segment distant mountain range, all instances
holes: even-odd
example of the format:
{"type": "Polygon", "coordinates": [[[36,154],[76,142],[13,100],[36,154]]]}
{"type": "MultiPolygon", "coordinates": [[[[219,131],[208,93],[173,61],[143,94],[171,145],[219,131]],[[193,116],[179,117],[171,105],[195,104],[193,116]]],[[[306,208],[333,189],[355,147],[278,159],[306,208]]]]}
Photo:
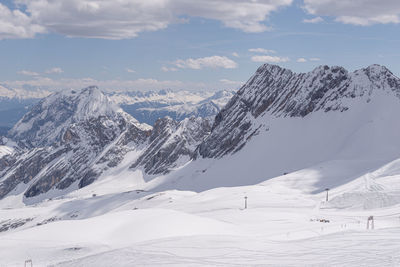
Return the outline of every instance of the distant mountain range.
{"type": "MultiPolygon", "coordinates": [[[[153,125],[157,119],[168,116],[177,121],[181,121],[192,116],[199,117],[214,117],[233,95],[235,91],[200,92],[161,90],[159,91],[149,91],[145,92],[137,91],[130,91],[114,93],[107,93],[111,100],[122,107],[126,112],[136,118],[139,122],[153,125]]],[[[41,99],[51,94],[49,91],[37,90],[22,90],[10,89],[0,85],[0,135],[5,135],[12,127],[29,109],[41,99]]]]}
{"type": "Polygon", "coordinates": [[[152,125],[160,118],[168,116],[177,121],[181,121],[192,116],[205,118],[208,117],[214,117],[229,100],[234,95],[235,91],[226,90],[215,92],[197,92],[183,91],[161,90],[157,92],[153,91],[144,92],[136,91],[109,94],[111,100],[118,104],[128,113],[138,120],[138,121],[152,125]]]}
{"type": "Polygon", "coordinates": [[[47,91],[36,90],[32,90],[10,89],[4,86],[0,85],[0,135],[4,135],[28,110],[42,98],[47,96],[51,93],[47,91]]]}

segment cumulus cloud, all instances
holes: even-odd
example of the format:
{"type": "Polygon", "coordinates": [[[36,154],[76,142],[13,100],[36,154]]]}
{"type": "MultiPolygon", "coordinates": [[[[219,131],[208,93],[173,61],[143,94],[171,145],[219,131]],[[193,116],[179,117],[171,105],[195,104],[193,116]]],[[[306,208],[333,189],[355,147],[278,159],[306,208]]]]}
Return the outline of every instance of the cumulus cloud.
{"type": "Polygon", "coordinates": [[[288,57],[284,57],[272,56],[265,55],[261,56],[260,55],[251,57],[252,62],[258,62],[275,63],[279,63],[288,62],[290,59],[288,57]]]}
{"type": "Polygon", "coordinates": [[[33,38],[36,34],[41,33],[45,33],[46,31],[44,27],[33,22],[31,18],[20,10],[11,10],[4,5],[0,3],[0,39],[12,39],[29,38],[33,38]]]}
{"type": "Polygon", "coordinates": [[[56,67],[49,69],[45,71],[45,73],[50,74],[59,74],[65,72],[61,69],[62,68],[56,67]]]}
{"type": "Polygon", "coordinates": [[[32,20],[45,27],[51,31],[68,36],[73,37],[103,38],[108,39],[122,39],[136,37],[139,32],[150,31],[154,31],[166,28],[168,24],[174,21],[174,16],[168,9],[168,1],[158,0],[149,1],[135,0],[122,0],[118,1],[108,0],[60,0],[56,1],[48,0],[18,0],[18,3],[25,6],[27,11],[31,16],[32,20]]]}
{"type": "Polygon", "coordinates": [[[260,48],[252,48],[247,50],[250,52],[257,53],[269,54],[272,53],[277,53],[275,52],[277,51],[268,49],[260,48]]]}
{"type": "Polygon", "coordinates": [[[20,70],[22,71],[18,71],[18,75],[19,74],[27,76],[37,76],[41,75],[39,73],[27,70],[20,70]]]}
{"type": "Polygon", "coordinates": [[[354,0],[350,1],[346,0],[304,0],[304,7],[307,12],[314,15],[325,16],[332,16],[336,18],[336,21],[349,24],[365,26],[375,24],[400,23],[400,1],[396,0],[354,0]]]}
{"type": "Polygon", "coordinates": [[[318,16],[319,17],[317,17],[310,19],[304,19],[303,22],[306,23],[316,24],[324,21],[324,19],[323,18],[318,16]]]}
{"type": "MultiPolygon", "coordinates": [[[[102,38],[109,39],[123,39],[136,37],[140,32],[155,31],[166,28],[169,24],[181,21],[183,17],[200,17],[220,21],[226,27],[237,29],[246,32],[262,32],[270,29],[264,23],[270,14],[280,8],[291,5],[293,0],[205,0],[201,1],[183,0],[121,0],[117,1],[108,0],[15,0],[18,4],[26,9],[26,14],[19,11],[11,16],[18,16],[23,17],[27,24],[36,29],[24,34],[31,37],[38,32],[42,32],[46,29],[61,34],[72,37],[102,38]]],[[[0,18],[4,17],[4,21],[10,21],[10,14],[5,17],[0,13],[0,18]]]]}
{"type": "Polygon", "coordinates": [[[308,61],[304,58],[298,58],[296,61],[300,63],[303,63],[308,61]]]}
{"type": "Polygon", "coordinates": [[[239,57],[239,54],[237,52],[233,52],[232,55],[233,56],[235,57],[239,57]]]}
{"type": "Polygon", "coordinates": [[[206,68],[221,68],[230,69],[237,68],[237,65],[238,66],[236,62],[224,56],[209,56],[211,57],[207,57],[192,59],[194,58],[184,59],[179,59],[174,62],[173,63],[174,66],[178,68],[185,69],[197,69],[195,70],[206,68]]]}
{"type": "Polygon", "coordinates": [[[315,57],[311,58],[308,60],[312,61],[316,62],[314,61],[320,61],[320,58],[315,57]]]}
{"type": "Polygon", "coordinates": [[[222,21],[221,22],[227,27],[238,29],[247,32],[261,32],[269,29],[266,25],[261,22],[265,21],[270,13],[282,7],[288,6],[292,4],[292,0],[238,0],[234,1],[230,0],[217,0],[219,1],[211,0],[195,1],[189,0],[171,0],[172,10],[177,14],[201,17],[222,21]]]}

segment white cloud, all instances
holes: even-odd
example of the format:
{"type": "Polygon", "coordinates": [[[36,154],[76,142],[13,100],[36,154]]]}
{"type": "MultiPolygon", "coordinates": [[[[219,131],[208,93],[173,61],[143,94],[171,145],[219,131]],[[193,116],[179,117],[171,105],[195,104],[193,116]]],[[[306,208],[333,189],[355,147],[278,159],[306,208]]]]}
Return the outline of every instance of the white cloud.
{"type": "Polygon", "coordinates": [[[240,86],[244,84],[243,82],[238,81],[234,81],[227,79],[220,79],[219,81],[224,84],[234,86],[240,86]]]}
{"type": "Polygon", "coordinates": [[[131,73],[136,73],[136,71],[130,68],[126,68],[126,70],[125,68],[126,72],[131,73]]]}
{"type": "Polygon", "coordinates": [[[382,16],[378,16],[369,18],[365,18],[353,16],[341,16],[336,19],[336,21],[341,22],[345,24],[350,24],[362,26],[368,26],[374,24],[379,24],[377,23],[383,24],[394,23],[396,24],[400,22],[399,15],[380,15],[382,16]]]}
{"type": "Polygon", "coordinates": [[[165,72],[171,72],[169,71],[175,72],[173,71],[178,71],[178,69],[174,67],[169,67],[163,66],[162,65],[161,70],[165,72]]]}
{"type": "Polygon", "coordinates": [[[208,18],[218,20],[222,22],[227,27],[238,29],[247,32],[262,32],[269,29],[265,24],[261,23],[266,20],[269,14],[277,10],[281,7],[292,5],[293,0],[238,0],[234,1],[230,0],[205,0],[201,1],[185,0],[172,0],[173,8],[177,14],[208,18]]]}
{"type": "Polygon", "coordinates": [[[272,53],[277,53],[275,52],[277,51],[268,49],[260,48],[252,48],[247,50],[250,52],[257,53],[269,54],[272,53]]]}
{"type": "Polygon", "coordinates": [[[33,23],[30,17],[24,13],[19,10],[11,10],[4,5],[0,3],[0,39],[10,39],[29,38],[33,38],[36,34],[40,33],[44,33],[46,32],[45,28],[37,24],[33,23]]]}
{"type": "Polygon", "coordinates": [[[235,57],[239,57],[239,54],[237,52],[233,52],[232,55],[233,56],[235,57]]]}
{"type": "Polygon", "coordinates": [[[332,16],[336,18],[335,20],[343,23],[364,26],[375,24],[400,23],[400,1],[396,0],[322,0],[304,0],[304,7],[307,12],[314,15],[327,16],[332,16]]]}
{"type": "Polygon", "coordinates": [[[310,23],[314,24],[319,23],[324,21],[325,20],[321,17],[320,16],[310,19],[304,19],[303,22],[306,23],[310,23]]]}
{"type": "Polygon", "coordinates": [[[172,64],[178,68],[185,69],[189,68],[190,69],[216,68],[221,68],[230,69],[237,68],[237,63],[230,59],[224,56],[212,56],[208,57],[198,58],[195,59],[191,58],[183,60],[184,59],[179,59],[174,62],[172,64]]]}
{"type": "Polygon", "coordinates": [[[264,55],[266,56],[255,56],[251,57],[251,60],[255,62],[260,62],[275,63],[279,63],[288,62],[290,59],[288,57],[284,57],[272,56],[264,55]]]}
{"type": "Polygon", "coordinates": [[[310,61],[315,61],[313,62],[317,61],[320,61],[320,58],[314,57],[313,58],[309,58],[310,61]]]}
{"type": "Polygon", "coordinates": [[[300,63],[303,63],[308,61],[304,58],[298,58],[296,61],[300,63]]]}
{"type": "Polygon", "coordinates": [[[146,31],[154,31],[166,28],[168,24],[174,21],[174,16],[168,9],[168,5],[169,1],[163,0],[141,1],[143,0],[119,0],[121,1],[108,0],[18,0],[18,4],[22,4],[26,7],[27,13],[31,14],[32,20],[45,27],[51,31],[71,37],[103,38],[106,39],[123,39],[136,37],[138,33],[146,31]]]}
{"type": "MultiPolygon", "coordinates": [[[[201,1],[183,0],[92,0],[15,0],[26,9],[26,14],[19,11],[18,16],[22,17],[27,25],[32,28],[30,32],[19,36],[27,36],[32,37],[38,32],[44,32],[44,29],[71,37],[80,37],[114,39],[124,39],[136,37],[141,32],[155,31],[166,28],[170,24],[182,21],[182,16],[199,17],[220,21],[224,26],[248,32],[261,32],[270,29],[264,23],[270,14],[280,8],[291,5],[293,0],[239,0],[235,1],[229,0],[205,0],[201,1]]],[[[5,22],[10,21],[9,16],[4,16],[0,14],[0,18],[4,17],[5,22]]]]}
{"type": "Polygon", "coordinates": [[[41,75],[39,73],[27,70],[22,70],[17,73],[23,75],[28,76],[37,76],[41,75]]]}
{"type": "Polygon", "coordinates": [[[59,74],[65,72],[61,69],[62,68],[56,67],[49,69],[45,71],[45,73],[50,74],[59,74]]]}

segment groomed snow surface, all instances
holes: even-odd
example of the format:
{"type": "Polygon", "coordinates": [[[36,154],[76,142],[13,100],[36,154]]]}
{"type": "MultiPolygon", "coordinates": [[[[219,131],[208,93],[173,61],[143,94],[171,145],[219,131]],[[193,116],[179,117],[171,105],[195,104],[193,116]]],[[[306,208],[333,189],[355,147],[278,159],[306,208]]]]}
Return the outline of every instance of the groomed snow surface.
{"type": "MultiPolygon", "coordinates": [[[[310,168],[271,179],[257,185],[219,188],[201,192],[171,190],[160,192],[152,192],[136,190],[116,193],[107,193],[107,183],[100,183],[84,190],[75,192],[63,198],[48,200],[33,206],[21,206],[21,199],[15,196],[0,201],[0,226],[26,221],[24,225],[0,233],[0,266],[23,266],[25,260],[31,259],[36,266],[240,266],[270,265],[275,266],[400,266],[400,161],[396,160],[349,182],[330,190],[330,200],[325,202],[325,192],[313,194],[307,192],[307,183],[322,181],[330,178],[329,173],[339,169],[348,170],[352,167],[360,170],[365,167],[362,163],[351,164],[341,161],[324,163],[310,168]],[[299,179],[299,174],[306,179],[305,188],[298,188],[294,181],[299,179]],[[374,215],[374,230],[366,230],[367,218],[374,215]],[[95,196],[90,194],[90,190],[103,193],[95,196]],[[247,195],[247,210],[244,202],[247,195]]],[[[130,188],[132,181],[116,177],[120,181],[121,187],[130,188]]],[[[115,188],[110,188],[110,192],[115,192],[115,188]]],[[[132,176],[140,175],[137,171],[132,176]]]]}

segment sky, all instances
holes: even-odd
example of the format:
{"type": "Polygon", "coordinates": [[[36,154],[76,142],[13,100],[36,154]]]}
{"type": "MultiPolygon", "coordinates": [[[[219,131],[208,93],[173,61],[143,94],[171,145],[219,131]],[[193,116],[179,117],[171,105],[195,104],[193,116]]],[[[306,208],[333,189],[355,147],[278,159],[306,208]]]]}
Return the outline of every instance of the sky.
{"type": "Polygon", "coordinates": [[[207,90],[236,89],[249,79],[259,66],[265,63],[276,64],[297,72],[308,72],[320,65],[340,65],[351,71],[375,64],[386,65],[395,75],[400,76],[400,1],[395,0],[201,0],[18,0],[0,0],[0,84],[12,88],[37,88],[56,90],[97,85],[104,90],[156,90],[169,88],[175,90],[207,90]]]}

